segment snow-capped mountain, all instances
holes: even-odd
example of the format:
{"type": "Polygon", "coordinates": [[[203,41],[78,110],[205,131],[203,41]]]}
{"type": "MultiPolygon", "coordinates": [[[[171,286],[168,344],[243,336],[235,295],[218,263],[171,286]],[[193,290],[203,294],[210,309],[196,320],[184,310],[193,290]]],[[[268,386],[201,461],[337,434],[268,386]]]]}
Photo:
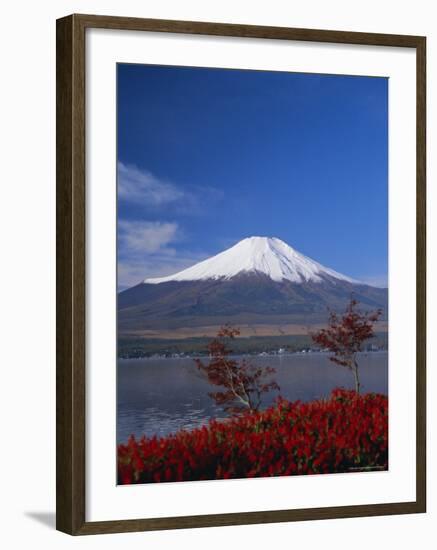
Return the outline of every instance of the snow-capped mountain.
{"type": "Polygon", "coordinates": [[[352,279],[322,265],[298,252],[283,241],[277,238],[263,237],[250,237],[242,240],[232,247],[187,269],[170,276],[158,278],[148,278],[143,283],[152,284],[159,284],[174,281],[197,281],[211,279],[229,279],[242,274],[256,273],[266,275],[275,282],[290,281],[294,283],[313,282],[321,282],[328,277],[352,283],[359,283],[352,279]]]}
{"type": "Polygon", "coordinates": [[[118,297],[118,326],[120,335],[155,335],[188,329],[202,335],[205,327],[213,327],[228,323],[253,327],[256,333],[256,325],[275,326],[281,332],[284,325],[308,326],[327,322],[327,308],[342,312],[353,294],[365,309],[381,308],[387,312],[388,291],[361,283],[322,265],[298,252],[279,239],[264,237],[251,237],[241,241],[225,251],[171,276],[146,279],[141,283],[120,293],[118,297]]]}

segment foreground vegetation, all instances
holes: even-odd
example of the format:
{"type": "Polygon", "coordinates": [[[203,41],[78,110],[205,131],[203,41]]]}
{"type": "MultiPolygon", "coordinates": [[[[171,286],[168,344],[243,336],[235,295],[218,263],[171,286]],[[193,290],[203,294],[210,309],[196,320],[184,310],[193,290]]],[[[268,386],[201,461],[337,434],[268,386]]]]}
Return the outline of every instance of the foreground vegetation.
{"type": "Polygon", "coordinates": [[[306,403],[288,401],[281,399],[273,406],[263,411],[250,412],[221,421],[212,420],[207,426],[189,431],[181,431],[163,438],[144,438],[137,440],[132,436],[127,443],[118,446],[118,483],[123,484],[237,478],[348,472],[388,468],[388,400],[386,396],[375,394],[360,395],[356,392],[336,388],[329,398],[306,403]]]}

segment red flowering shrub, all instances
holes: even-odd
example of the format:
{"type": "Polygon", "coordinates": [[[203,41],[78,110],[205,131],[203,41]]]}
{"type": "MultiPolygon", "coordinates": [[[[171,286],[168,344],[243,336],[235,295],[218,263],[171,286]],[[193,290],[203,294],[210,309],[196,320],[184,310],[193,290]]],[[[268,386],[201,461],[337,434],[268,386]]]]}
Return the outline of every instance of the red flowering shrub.
{"type": "Polygon", "coordinates": [[[207,426],[189,431],[181,431],[163,438],[142,438],[137,441],[132,435],[127,444],[118,445],[118,482],[122,484],[217,479],[346,472],[373,469],[388,469],[388,400],[386,396],[375,394],[360,395],[353,391],[335,389],[329,399],[323,399],[307,403],[278,400],[275,405],[263,411],[248,413],[220,422],[213,420],[207,426]]]}

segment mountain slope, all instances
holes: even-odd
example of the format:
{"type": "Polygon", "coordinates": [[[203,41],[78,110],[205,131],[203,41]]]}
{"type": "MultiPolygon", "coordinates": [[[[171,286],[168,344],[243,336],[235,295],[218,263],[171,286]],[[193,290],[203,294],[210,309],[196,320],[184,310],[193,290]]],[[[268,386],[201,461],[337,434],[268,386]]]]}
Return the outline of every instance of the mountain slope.
{"type": "Polygon", "coordinates": [[[388,290],[362,284],[321,265],[299,253],[278,239],[255,237],[242,241],[230,249],[173,276],[149,280],[118,294],[118,321],[120,334],[217,325],[225,323],[254,325],[265,324],[298,323],[308,325],[327,322],[327,308],[342,311],[352,295],[361,302],[363,309],[381,308],[387,311],[388,290]]]}
{"type": "Polygon", "coordinates": [[[266,275],[275,282],[288,281],[299,283],[311,281],[320,283],[324,278],[329,277],[348,282],[357,282],[350,278],[325,267],[300,253],[278,238],[260,237],[251,237],[242,240],[232,247],[183,271],[167,277],[146,279],[143,283],[152,284],[159,284],[172,281],[187,281],[215,279],[223,278],[227,280],[244,273],[257,273],[266,275]]]}

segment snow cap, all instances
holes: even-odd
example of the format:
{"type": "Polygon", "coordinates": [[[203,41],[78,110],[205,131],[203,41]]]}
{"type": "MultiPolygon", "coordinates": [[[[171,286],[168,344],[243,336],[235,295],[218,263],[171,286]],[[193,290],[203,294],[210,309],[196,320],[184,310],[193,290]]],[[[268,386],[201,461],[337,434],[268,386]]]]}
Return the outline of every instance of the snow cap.
{"type": "Polygon", "coordinates": [[[230,248],[210,258],[200,262],[191,267],[170,276],[165,277],[144,279],[144,283],[151,284],[156,284],[173,281],[189,281],[215,279],[230,279],[238,275],[248,273],[258,273],[266,275],[274,281],[280,282],[284,280],[299,283],[311,281],[321,283],[324,277],[329,277],[353,283],[357,281],[323,266],[317,262],[303,255],[278,238],[253,236],[242,240],[230,248]]]}

